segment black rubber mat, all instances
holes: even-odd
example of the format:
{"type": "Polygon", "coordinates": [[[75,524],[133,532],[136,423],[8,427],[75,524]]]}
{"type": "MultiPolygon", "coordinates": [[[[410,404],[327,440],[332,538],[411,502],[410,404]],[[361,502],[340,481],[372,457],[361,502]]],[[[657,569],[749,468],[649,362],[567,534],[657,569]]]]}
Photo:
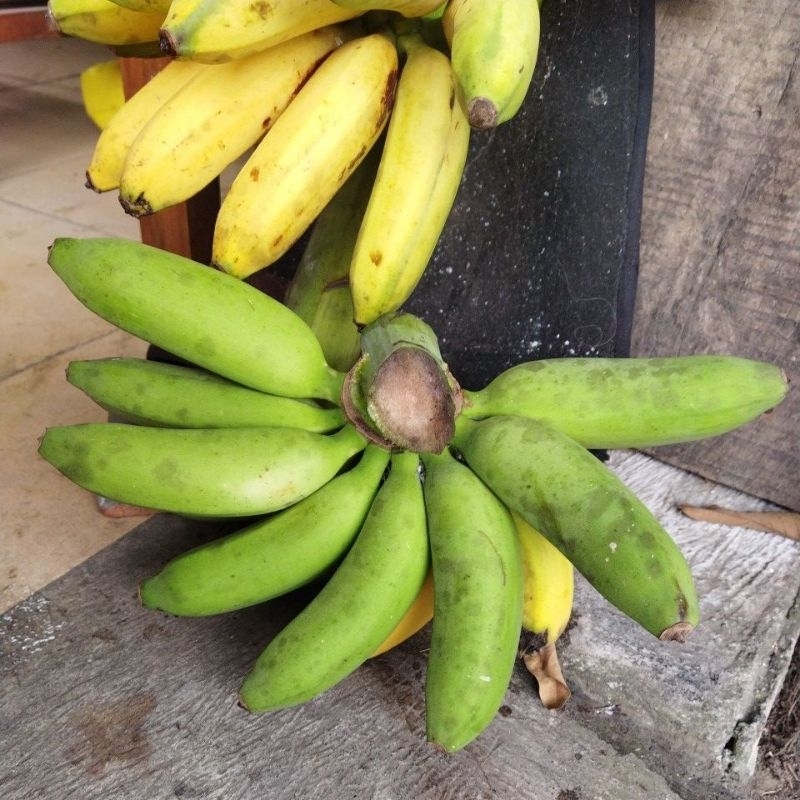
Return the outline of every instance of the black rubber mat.
{"type": "Polygon", "coordinates": [[[432,262],[407,307],[434,327],[452,371],[465,387],[477,389],[509,365],[539,358],[587,355],[624,355],[628,354],[638,261],[642,184],[653,80],[654,0],[587,2],[545,0],[542,10],[542,39],[533,85],[519,115],[490,134],[474,134],[467,169],[452,215],[432,262]]]}

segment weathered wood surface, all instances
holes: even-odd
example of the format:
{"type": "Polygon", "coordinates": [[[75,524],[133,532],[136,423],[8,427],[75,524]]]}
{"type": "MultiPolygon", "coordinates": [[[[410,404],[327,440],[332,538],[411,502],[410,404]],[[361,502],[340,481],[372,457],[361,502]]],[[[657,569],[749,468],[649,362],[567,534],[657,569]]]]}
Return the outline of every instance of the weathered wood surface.
{"type": "Polygon", "coordinates": [[[639,279],[632,342],[632,354],[665,355],[681,353],[728,352],[772,361],[784,367],[795,388],[776,411],[748,427],[715,440],[654,451],[656,457],[785,506],[800,510],[800,392],[800,189],[800,5],[794,0],[702,0],[657,0],[655,84],[644,186],[639,279]]]}
{"type": "Polygon", "coordinates": [[[262,647],[310,595],[302,594],[241,612],[204,619],[175,619],[139,607],[136,585],[173,556],[215,535],[215,526],[160,514],[0,617],[0,796],[5,800],[136,800],[177,797],[213,800],[368,798],[375,800],[547,800],[602,797],[617,800],[745,800],[758,739],[800,627],[796,600],[800,586],[800,549],[789,539],[695,522],[675,514],[676,502],[745,502],[750,499],[639,454],[614,454],[612,466],[663,520],[688,555],[703,598],[703,622],[685,645],[660,642],[620,615],[583,582],[579,584],[574,622],[560,648],[566,677],[575,693],[564,713],[544,711],[524,667],[518,665],[501,712],[481,738],[449,758],[424,742],[424,678],[428,631],[363,667],[334,689],[306,705],[255,718],[236,705],[237,688],[262,647]]]}

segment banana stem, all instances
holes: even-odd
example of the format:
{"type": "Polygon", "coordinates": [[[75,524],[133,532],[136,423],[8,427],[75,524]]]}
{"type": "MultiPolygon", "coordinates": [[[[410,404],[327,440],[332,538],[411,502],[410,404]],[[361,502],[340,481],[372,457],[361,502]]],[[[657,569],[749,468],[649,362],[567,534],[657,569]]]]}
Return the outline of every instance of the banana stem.
{"type": "Polygon", "coordinates": [[[363,329],[361,339],[362,357],[352,370],[343,396],[345,411],[362,432],[365,426],[373,430],[386,446],[421,452],[442,452],[455,431],[455,419],[460,409],[460,388],[443,361],[435,334],[430,327],[417,317],[406,313],[397,313],[383,317],[363,329]]]}

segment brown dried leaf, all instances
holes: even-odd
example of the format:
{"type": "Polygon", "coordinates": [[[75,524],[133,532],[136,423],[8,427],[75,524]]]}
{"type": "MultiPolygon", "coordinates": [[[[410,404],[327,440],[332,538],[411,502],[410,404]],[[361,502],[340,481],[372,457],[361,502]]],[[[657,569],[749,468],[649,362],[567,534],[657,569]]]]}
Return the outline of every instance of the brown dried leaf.
{"type": "Polygon", "coordinates": [[[800,513],[784,511],[738,511],[714,505],[704,507],[688,505],[680,505],[679,510],[687,516],[695,520],[744,527],[749,529],[778,534],[794,540],[800,540],[800,513]]]}
{"type": "Polygon", "coordinates": [[[540,700],[546,709],[559,709],[570,699],[571,692],[564,679],[554,641],[537,650],[530,649],[524,652],[522,657],[525,666],[538,683],[540,700]]]}

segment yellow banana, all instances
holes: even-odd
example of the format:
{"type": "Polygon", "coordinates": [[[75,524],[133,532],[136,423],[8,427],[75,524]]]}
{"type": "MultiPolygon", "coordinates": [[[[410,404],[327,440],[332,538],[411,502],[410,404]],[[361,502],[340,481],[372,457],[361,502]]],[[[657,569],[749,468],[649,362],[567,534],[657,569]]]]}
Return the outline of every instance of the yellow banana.
{"type": "Polygon", "coordinates": [[[273,263],[302,235],[359,164],[383,130],[392,108],[398,68],[397,52],[393,43],[384,34],[373,34],[348,41],[331,54],[315,72],[255,149],[234,180],[220,207],[215,227],[211,258],[215,265],[236,277],[243,278],[273,263]]]}
{"type": "Polygon", "coordinates": [[[160,12],[165,15],[170,6],[171,0],[113,0],[111,1],[120,6],[134,11],[143,12],[160,12]]]}
{"type": "Polygon", "coordinates": [[[161,106],[182,87],[212,67],[188,61],[172,61],[132,95],[113,116],[98,137],[86,173],[87,187],[100,193],[118,188],[124,163],[131,145],[138,134],[161,106]]]}
{"type": "Polygon", "coordinates": [[[185,201],[198,192],[258,141],[275,122],[308,78],[329,53],[344,41],[343,30],[330,26],[295,38],[257,54],[216,66],[182,87],[159,108],[132,143],[124,164],[120,182],[120,201],[127,213],[139,217],[185,201]]]}
{"type": "Polygon", "coordinates": [[[433,618],[434,608],[434,597],[433,576],[430,570],[417,597],[395,628],[378,648],[374,652],[371,657],[375,657],[384,653],[400,644],[422,629],[433,618]]]}
{"type": "Polygon", "coordinates": [[[160,11],[140,12],[125,8],[109,0],[48,0],[48,14],[52,25],[60,34],[106,45],[125,45],[158,40],[160,28],[166,14],[160,11]]]}
{"type": "Polygon", "coordinates": [[[124,104],[125,100],[119,60],[115,59],[98,62],[82,70],[80,77],[80,86],[83,104],[87,115],[101,131],[108,125],[113,117],[124,104]]]}
{"type": "Polygon", "coordinates": [[[342,8],[329,0],[273,0],[269,3],[256,3],[251,0],[173,0],[161,29],[161,41],[164,52],[183,58],[210,63],[218,63],[252,54],[316,29],[356,17],[360,12],[342,8]]]}
{"type": "Polygon", "coordinates": [[[365,326],[384,314],[397,310],[410,295],[423,274],[451,210],[466,162],[470,128],[456,97],[455,83],[448,58],[414,34],[400,38],[407,55],[399,79],[395,104],[387,129],[386,140],[374,187],[361,225],[350,268],[350,283],[356,322],[365,326]]]}
{"type": "Polygon", "coordinates": [[[425,16],[435,11],[443,4],[443,0],[332,0],[335,4],[343,8],[361,13],[373,10],[391,11],[396,12],[405,17],[412,18],[425,16]]]}
{"type": "Polygon", "coordinates": [[[522,625],[528,631],[544,635],[548,644],[556,641],[566,628],[572,612],[574,585],[574,567],[568,559],[538,531],[517,513],[512,512],[520,543],[523,572],[523,600],[522,625]]]}
{"type": "Polygon", "coordinates": [[[471,125],[477,129],[490,129],[510,119],[517,113],[528,91],[538,56],[540,29],[539,6],[537,0],[449,0],[442,18],[442,28],[451,49],[451,59],[461,93],[461,98],[471,125]]]}

